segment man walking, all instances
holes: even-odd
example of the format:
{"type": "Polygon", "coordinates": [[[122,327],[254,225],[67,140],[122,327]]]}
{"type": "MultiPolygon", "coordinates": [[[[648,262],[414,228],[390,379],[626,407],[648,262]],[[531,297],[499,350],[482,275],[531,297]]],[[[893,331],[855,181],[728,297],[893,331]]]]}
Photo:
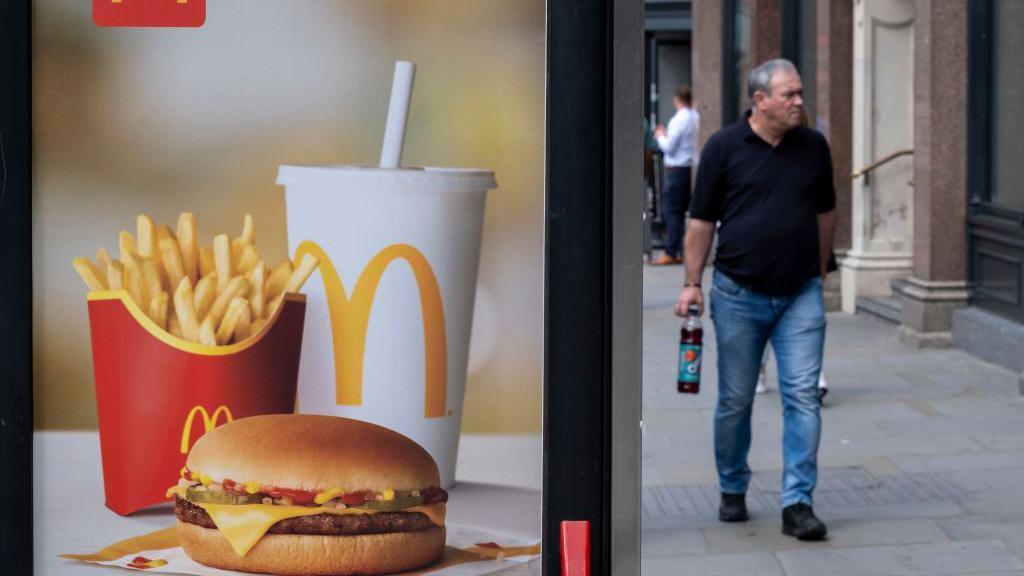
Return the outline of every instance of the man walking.
{"type": "Polygon", "coordinates": [[[750,72],[747,85],[752,107],[743,119],[713,135],[704,147],[690,210],[691,221],[686,237],[685,285],[676,304],[676,313],[684,316],[691,303],[703,310],[702,271],[718,222],[718,246],[710,297],[718,354],[718,398],[714,420],[715,454],[721,492],[720,521],[746,521],[745,495],[751,475],[747,460],[751,439],[751,410],[763,349],[769,340],[775,350],[784,418],[782,498],[782,532],[806,541],[824,539],[827,527],[813,514],[812,495],[817,479],[817,453],[821,426],[817,389],[825,332],[822,287],[830,255],[835,224],[835,193],[829,147],[822,134],[800,126],[803,107],[801,78],[791,62],[779,59],[767,61],[750,72]]]}
{"type": "Polygon", "coordinates": [[[682,244],[685,221],[685,213],[690,202],[691,168],[696,158],[696,139],[699,128],[699,117],[697,112],[691,108],[691,92],[687,86],[681,86],[676,90],[673,101],[676,112],[669,122],[667,129],[660,124],[655,131],[656,142],[663,153],[666,171],[665,186],[662,193],[662,213],[666,228],[666,239],[664,255],[650,263],[657,266],[682,263],[682,244]]]}

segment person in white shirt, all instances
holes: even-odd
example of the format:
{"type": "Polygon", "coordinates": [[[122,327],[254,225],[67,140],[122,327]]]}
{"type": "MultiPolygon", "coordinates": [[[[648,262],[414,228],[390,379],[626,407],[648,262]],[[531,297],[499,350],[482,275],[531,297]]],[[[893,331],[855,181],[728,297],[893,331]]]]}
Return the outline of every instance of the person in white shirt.
{"type": "Polygon", "coordinates": [[[697,159],[696,144],[699,127],[699,114],[691,108],[692,97],[688,86],[680,86],[675,92],[673,103],[676,111],[666,127],[660,124],[655,131],[655,138],[660,149],[663,153],[666,170],[665,185],[662,194],[662,213],[666,228],[665,254],[651,262],[652,265],[669,265],[682,263],[682,242],[684,234],[685,216],[690,200],[691,180],[691,168],[697,159]]]}

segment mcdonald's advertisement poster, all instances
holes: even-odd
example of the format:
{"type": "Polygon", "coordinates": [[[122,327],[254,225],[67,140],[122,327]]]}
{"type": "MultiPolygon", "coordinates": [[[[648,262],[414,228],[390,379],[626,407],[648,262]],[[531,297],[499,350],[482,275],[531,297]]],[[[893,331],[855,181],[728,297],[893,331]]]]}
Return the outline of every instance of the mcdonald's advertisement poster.
{"type": "MultiPolygon", "coordinates": [[[[47,0],[33,3],[32,44],[34,421],[40,450],[33,476],[47,494],[73,469],[76,488],[58,499],[81,519],[54,532],[60,514],[40,509],[39,534],[56,533],[97,550],[148,528],[165,527],[173,503],[166,491],[182,478],[188,454],[203,435],[249,416],[294,413],[339,416],[377,424],[410,438],[434,458],[442,491],[464,482],[540,490],[543,302],[545,6],[543,1],[465,0],[298,0],[286,2],[235,0],[47,0]],[[379,165],[395,62],[413,60],[416,69],[398,177],[379,165]],[[493,454],[507,455],[508,470],[494,468],[493,454]]],[[[45,552],[75,552],[45,537],[39,541],[45,552]]],[[[141,561],[134,568],[162,571],[141,561]]]]}

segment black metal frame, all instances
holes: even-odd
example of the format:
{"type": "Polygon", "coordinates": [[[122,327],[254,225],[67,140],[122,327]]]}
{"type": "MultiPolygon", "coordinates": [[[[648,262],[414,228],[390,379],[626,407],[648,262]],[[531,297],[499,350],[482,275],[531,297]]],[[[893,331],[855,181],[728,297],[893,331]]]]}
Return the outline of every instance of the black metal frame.
{"type": "MultiPolygon", "coordinates": [[[[621,422],[628,432],[613,440],[613,395],[623,403],[632,391],[613,388],[613,370],[633,376],[631,359],[613,351],[614,338],[630,340],[638,347],[639,311],[613,306],[613,288],[639,299],[639,274],[613,261],[634,248],[613,243],[613,223],[631,220],[614,210],[613,181],[622,182],[639,170],[613,171],[613,151],[634,148],[630,135],[612,137],[634,121],[612,115],[616,96],[627,92],[620,86],[613,89],[615,0],[548,0],[546,183],[544,440],[544,573],[560,574],[559,527],[562,520],[591,521],[591,568],[594,575],[612,572],[612,547],[623,540],[622,528],[637,534],[638,525],[612,521],[612,508],[639,509],[639,479],[612,493],[613,451],[618,450],[620,468],[639,471],[639,454],[623,457],[634,441],[639,451],[639,423],[621,422]],[[612,331],[613,315],[620,318],[618,337],[612,331]],[[621,489],[631,492],[628,499],[621,498],[621,489]]],[[[0,322],[0,493],[5,510],[0,525],[0,555],[5,561],[5,574],[31,574],[33,557],[32,498],[32,413],[31,80],[30,2],[0,0],[0,110],[3,151],[3,196],[0,204],[0,322]]],[[[620,2],[637,22],[637,35],[641,35],[642,13],[620,2]]],[[[639,265],[639,198],[637,194],[636,261],[639,265]]],[[[619,83],[633,85],[639,78],[619,78],[619,83]]],[[[639,557],[639,543],[626,555],[639,557]]],[[[636,152],[640,151],[640,133],[635,134],[636,152]]]]}
{"type": "Polygon", "coordinates": [[[721,39],[722,45],[721,89],[722,99],[722,125],[726,126],[738,120],[738,109],[741,87],[734,82],[737,60],[735,47],[736,31],[736,16],[737,0],[723,0],[721,7],[722,11],[721,17],[722,23],[721,39]]]}
{"type": "Polygon", "coordinates": [[[593,575],[610,573],[610,470],[611,422],[610,291],[609,287],[611,194],[610,117],[612,2],[607,0],[548,0],[547,88],[545,290],[543,565],[544,574],[560,574],[560,523],[565,520],[587,520],[591,522],[591,566],[593,575]]]}
{"type": "Polygon", "coordinates": [[[998,120],[994,117],[993,100],[995,94],[993,62],[993,4],[991,0],[970,0],[968,7],[968,73],[967,172],[968,212],[967,216],[968,276],[972,284],[972,300],[974,304],[1017,321],[1024,321],[1024,211],[993,202],[992,155],[992,126],[998,120]],[[982,257],[997,260],[1007,266],[1016,267],[1016,292],[1009,300],[1004,293],[988,288],[981,264],[982,257]]]}
{"type": "Polygon", "coordinates": [[[0,558],[4,559],[4,574],[31,574],[33,566],[33,482],[32,437],[33,426],[32,351],[31,185],[31,7],[28,1],[0,0],[0,97],[0,503],[4,512],[0,517],[0,558]]]}

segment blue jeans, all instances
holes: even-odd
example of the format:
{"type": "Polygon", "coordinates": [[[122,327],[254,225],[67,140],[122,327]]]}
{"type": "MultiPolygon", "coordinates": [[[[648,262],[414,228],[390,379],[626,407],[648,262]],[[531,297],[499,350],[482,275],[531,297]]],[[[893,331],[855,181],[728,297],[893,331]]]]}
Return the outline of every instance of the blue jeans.
{"type": "Polygon", "coordinates": [[[779,391],[782,400],[784,421],[783,444],[784,466],[781,497],[783,507],[802,502],[812,506],[812,495],[817,479],[817,455],[821,424],[817,391],[817,383],[821,367],[826,321],[823,307],[821,278],[816,277],[808,281],[794,295],[775,297],[760,294],[734,281],[722,272],[716,271],[710,295],[711,315],[715,327],[718,357],[718,398],[714,420],[715,452],[720,488],[723,493],[739,494],[747,491],[751,475],[747,460],[751,439],[751,415],[755,387],[765,344],[770,341],[775,352],[779,375],[779,391]]]}

